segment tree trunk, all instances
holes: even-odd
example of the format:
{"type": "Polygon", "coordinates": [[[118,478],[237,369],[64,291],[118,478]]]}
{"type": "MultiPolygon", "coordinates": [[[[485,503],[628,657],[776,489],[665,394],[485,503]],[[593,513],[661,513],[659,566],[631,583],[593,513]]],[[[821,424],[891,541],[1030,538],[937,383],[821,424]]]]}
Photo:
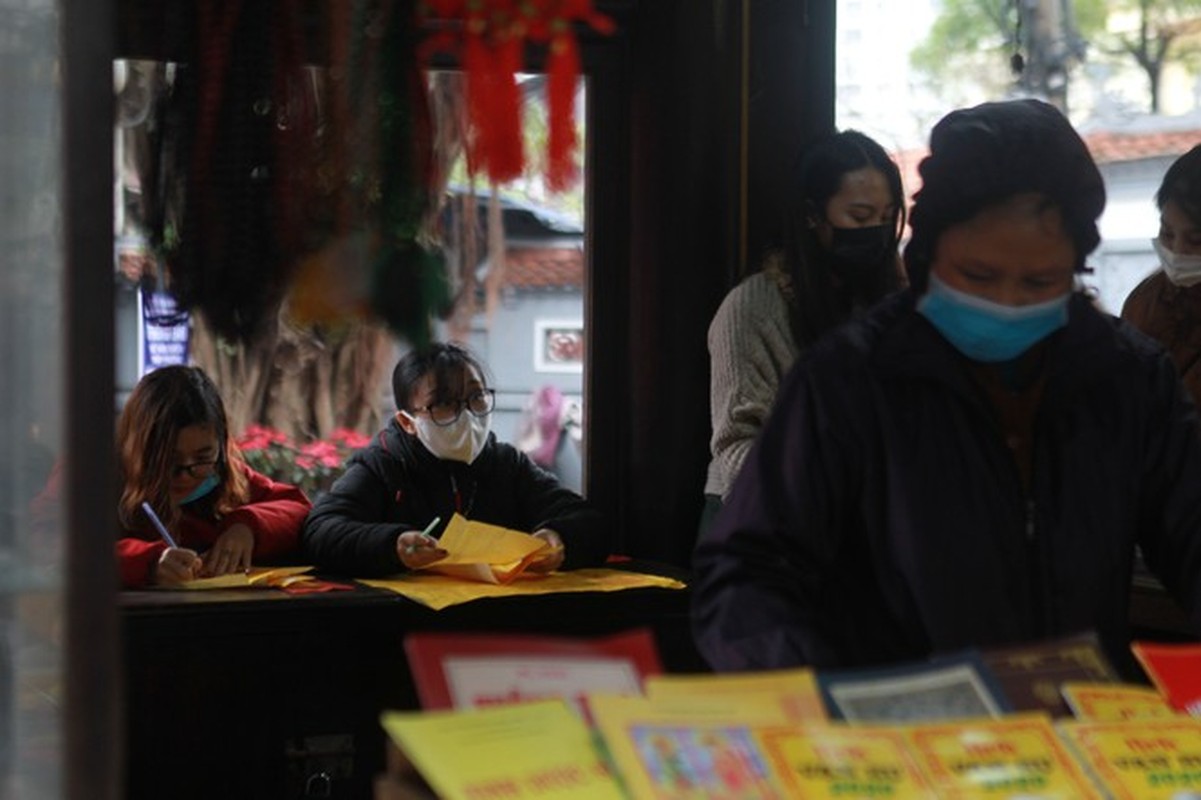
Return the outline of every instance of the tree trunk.
{"type": "Polygon", "coordinates": [[[393,352],[391,338],[383,327],[361,323],[350,324],[336,333],[297,329],[278,316],[263,335],[250,344],[233,344],[215,336],[200,314],[194,314],[193,358],[213,379],[222,393],[231,430],[238,436],[249,424],[263,424],[281,431],[299,443],[327,437],[334,429],[345,428],[369,435],[382,427],[388,405],[385,381],[393,352]]]}

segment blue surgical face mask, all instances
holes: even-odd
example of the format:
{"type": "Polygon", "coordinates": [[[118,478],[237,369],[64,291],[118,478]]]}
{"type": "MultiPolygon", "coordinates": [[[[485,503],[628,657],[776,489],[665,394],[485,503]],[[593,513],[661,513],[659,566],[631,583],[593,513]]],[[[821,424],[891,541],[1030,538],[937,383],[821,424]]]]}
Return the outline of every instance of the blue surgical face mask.
{"type": "Polygon", "coordinates": [[[213,491],[220,483],[216,474],[210,474],[191,492],[184,498],[180,501],[180,505],[185,505],[200,499],[213,491]]]}
{"type": "Polygon", "coordinates": [[[1067,323],[1070,292],[1046,302],[1024,306],[1012,306],[996,303],[952,288],[931,274],[927,291],[919,300],[917,308],[952,345],[970,359],[989,363],[1004,362],[1017,357],[1067,323]]]}

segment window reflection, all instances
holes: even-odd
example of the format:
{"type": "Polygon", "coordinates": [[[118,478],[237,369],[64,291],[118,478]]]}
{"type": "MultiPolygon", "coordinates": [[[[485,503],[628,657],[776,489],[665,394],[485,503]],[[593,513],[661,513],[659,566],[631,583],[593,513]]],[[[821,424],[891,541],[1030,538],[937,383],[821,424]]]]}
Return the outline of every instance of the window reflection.
{"type": "Polygon", "coordinates": [[[57,39],[55,8],[49,1],[0,5],[0,274],[0,375],[0,496],[0,796],[54,797],[60,793],[61,616],[61,530],[53,514],[39,514],[39,495],[47,483],[61,447],[60,298],[63,265],[59,237],[59,99],[56,91],[57,39]]]}

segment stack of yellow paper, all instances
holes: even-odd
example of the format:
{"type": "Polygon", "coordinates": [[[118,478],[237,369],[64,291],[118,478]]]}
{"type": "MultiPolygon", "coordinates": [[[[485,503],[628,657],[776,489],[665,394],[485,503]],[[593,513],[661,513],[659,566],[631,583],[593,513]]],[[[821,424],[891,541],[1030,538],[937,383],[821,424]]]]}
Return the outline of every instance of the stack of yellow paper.
{"type": "Polygon", "coordinates": [[[449,552],[446,557],[427,566],[426,570],[458,578],[496,584],[506,584],[518,577],[528,565],[550,554],[554,548],[543,539],[521,532],[476,521],[470,521],[454,513],[439,541],[439,546],[449,552]]]}
{"type": "Polygon", "coordinates": [[[245,572],[236,572],[223,575],[192,580],[173,586],[161,587],[191,590],[242,588],[282,588],[312,579],[306,574],[312,571],[313,566],[289,566],[282,567],[252,568],[245,572]]]}

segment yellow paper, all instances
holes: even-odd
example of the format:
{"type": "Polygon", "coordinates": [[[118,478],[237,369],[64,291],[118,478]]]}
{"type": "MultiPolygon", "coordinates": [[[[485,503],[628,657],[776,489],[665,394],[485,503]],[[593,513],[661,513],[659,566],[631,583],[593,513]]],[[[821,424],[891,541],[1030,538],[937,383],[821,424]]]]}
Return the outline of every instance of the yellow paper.
{"type": "Polygon", "coordinates": [[[1118,722],[1061,722],[1060,732],[1105,785],[1110,795],[1121,800],[1168,800],[1172,798],[1201,797],[1201,720],[1179,715],[1170,718],[1129,720],[1118,722]]]}
{"type": "Polygon", "coordinates": [[[776,703],[757,698],[740,699],[731,695],[714,697],[704,704],[677,697],[657,699],[625,695],[593,694],[588,697],[589,711],[622,781],[632,798],[687,800],[716,797],[749,800],[787,797],[754,736],[753,727],[780,727],[788,722],[776,703]]]}
{"type": "Polygon", "coordinates": [[[720,695],[733,695],[738,697],[759,696],[778,704],[789,719],[799,722],[827,721],[827,715],[813,669],[807,668],[746,673],[704,674],[664,674],[648,676],[645,682],[645,693],[650,697],[657,699],[669,696],[700,699],[720,695]]]}
{"type": "Polygon", "coordinates": [[[380,719],[386,731],[440,797],[452,800],[480,800],[484,798],[537,798],[541,800],[622,800],[622,793],[597,752],[586,724],[559,699],[465,711],[441,712],[385,712],[380,719]]]}
{"type": "Polygon", "coordinates": [[[245,573],[238,572],[207,578],[201,578],[173,586],[159,587],[192,590],[243,588],[281,588],[297,582],[298,577],[313,570],[313,566],[290,566],[288,567],[254,568],[245,573]]]}
{"type": "Polygon", "coordinates": [[[485,598],[579,592],[607,592],[640,588],[684,589],[686,585],[677,580],[653,575],[601,568],[552,573],[528,579],[521,576],[510,584],[495,584],[465,581],[441,575],[425,573],[410,573],[387,579],[359,579],[360,583],[395,592],[436,610],[463,603],[485,598]]]}
{"type": "Polygon", "coordinates": [[[913,726],[906,730],[906,739],[918,763],[940,798],[948,800],[1021,797],[1042,800],[1074,800],[1097,797],[1098,793],[1077,762],[1060,741],[1047,714],[1015,714],[1007,717],[913,726]]]}
{"type": "Polygon", "coordinates": [[[1061,690],[1064,697],[1076,718],[1083,720],[1100,721],[1118,721],[1130,719],[1140,719],[1172,717],[1178,714],[1157,691],[1148,687],[1108,683],[1069,682],[1064,684],[1061,690]]]}
{"type": "Polygon", "coordinates": [[[819,726],[756,729],[755,735],[774,771],[788,791],[788,796],[819,799],[830,798],[890,798],[894,800],[933,800],[936,796],[908,751],[903,733],[897,728],[856,725],[831,724],[819,726]]]}
{"type": "Polygon", "coordinates": [[[439,546],[447,551],[448,555],[422,569],[448,575],[455,578],[493,583],[504,583],[513,579],[530,563],[552,548],[546,540],[528,534],[481,522],[468,520],[456,513],[452,517],[439,540],[439,546]]]}

